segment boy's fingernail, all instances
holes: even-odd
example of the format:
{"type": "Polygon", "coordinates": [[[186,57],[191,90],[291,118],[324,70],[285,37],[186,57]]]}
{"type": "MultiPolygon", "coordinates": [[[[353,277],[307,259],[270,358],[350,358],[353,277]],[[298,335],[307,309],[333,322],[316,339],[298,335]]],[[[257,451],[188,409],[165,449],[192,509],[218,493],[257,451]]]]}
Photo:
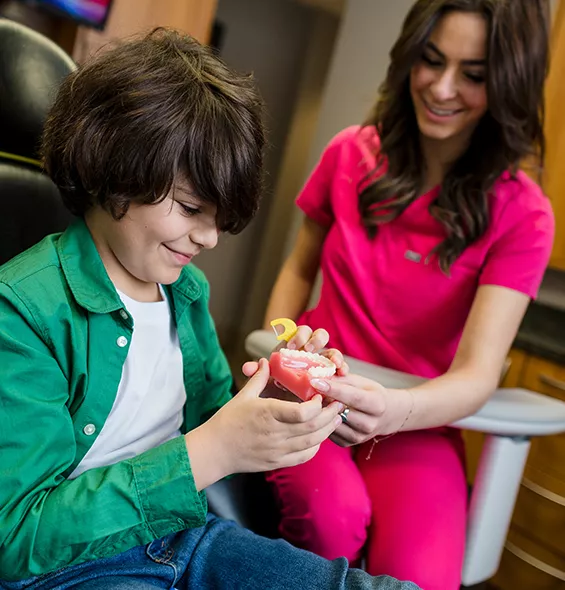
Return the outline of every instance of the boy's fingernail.
{"type": "Polygon", "coordinates": [[[325,381],[318,379],[312,379],[310,382],[313,388],[319,391],[324,392],[328,392],[330,389],[330,384],[325,381]]]}

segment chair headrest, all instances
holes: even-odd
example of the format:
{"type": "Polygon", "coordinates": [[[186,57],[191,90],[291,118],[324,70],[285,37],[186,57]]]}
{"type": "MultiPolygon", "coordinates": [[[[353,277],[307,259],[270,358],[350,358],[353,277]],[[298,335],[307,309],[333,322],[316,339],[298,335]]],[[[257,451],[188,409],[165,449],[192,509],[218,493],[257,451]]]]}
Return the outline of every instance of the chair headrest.
{"type": "Polygon", "coordinates": [[[75,69],[76,65],[70,57],[53,42],[42,35],[23,25],[0,17],[0,151],[26,158],[37,159],[40,139],[46,117],[62,79],[75,69]]]}

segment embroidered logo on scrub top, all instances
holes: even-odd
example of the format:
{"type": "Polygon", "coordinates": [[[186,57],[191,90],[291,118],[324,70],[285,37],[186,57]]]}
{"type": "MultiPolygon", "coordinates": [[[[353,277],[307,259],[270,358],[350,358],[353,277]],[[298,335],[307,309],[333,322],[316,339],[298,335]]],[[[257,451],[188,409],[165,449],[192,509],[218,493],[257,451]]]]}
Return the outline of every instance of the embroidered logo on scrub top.
{"type": "Polygon", "coordinates": [[[421,262],[422,256],[422,255],[416,252],[411,250],[407,250],[404,255],[406,259],[411,261],[417,263],[421,262]]]}

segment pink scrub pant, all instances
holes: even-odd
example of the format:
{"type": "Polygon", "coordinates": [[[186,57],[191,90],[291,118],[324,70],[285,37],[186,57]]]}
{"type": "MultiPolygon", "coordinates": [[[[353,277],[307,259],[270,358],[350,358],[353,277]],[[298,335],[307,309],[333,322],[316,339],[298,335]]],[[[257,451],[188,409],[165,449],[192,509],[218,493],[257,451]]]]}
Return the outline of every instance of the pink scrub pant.
{"type": "Polygon", "coordinates": [[[446,428],[425,431],[401,433],[375,445],[370,461],[366,460],[370,442],[353,450],[341,448],[329,440],[324,442],[316,456],[305,464],[272,472],[266,476],[274,487],[281,510],[280,534],[289,542],[329,559],[344,556],[354,565],[358,565],[364,556],[367,570],[372,575],[386,574],[402,580],[412,581],[425,590],[459,590],[465,543],[467,508],[467,490],[463,441],[458,431],[446,428]]]}

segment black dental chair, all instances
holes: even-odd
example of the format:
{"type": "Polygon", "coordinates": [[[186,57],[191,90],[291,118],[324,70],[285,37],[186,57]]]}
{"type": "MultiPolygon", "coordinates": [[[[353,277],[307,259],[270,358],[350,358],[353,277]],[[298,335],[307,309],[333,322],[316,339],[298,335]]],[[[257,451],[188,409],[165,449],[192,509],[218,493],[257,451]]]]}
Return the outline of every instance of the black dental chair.
{"type": "Polygon", "coordinates": [[[55,92],[62,78],[75,68],[73,60],[51,41],[29,28],[6,19],[0,19],[0,265],[51,233],[63,230],[73,217],[63,207],[57,188],[42,171],[38,153],[39,142],[44,121],[55,92]]]}

